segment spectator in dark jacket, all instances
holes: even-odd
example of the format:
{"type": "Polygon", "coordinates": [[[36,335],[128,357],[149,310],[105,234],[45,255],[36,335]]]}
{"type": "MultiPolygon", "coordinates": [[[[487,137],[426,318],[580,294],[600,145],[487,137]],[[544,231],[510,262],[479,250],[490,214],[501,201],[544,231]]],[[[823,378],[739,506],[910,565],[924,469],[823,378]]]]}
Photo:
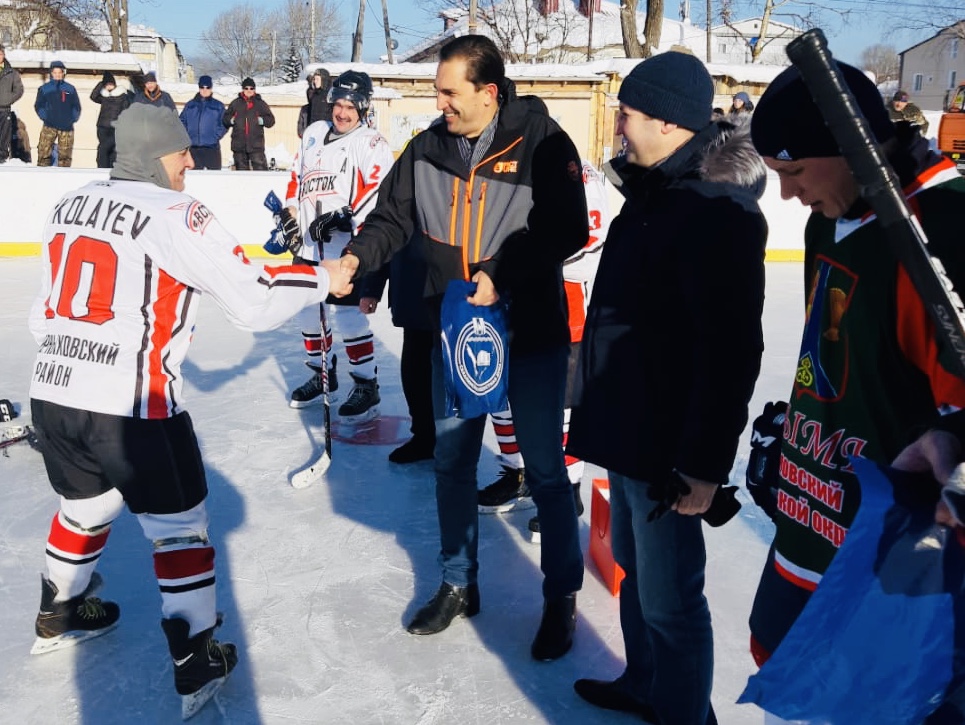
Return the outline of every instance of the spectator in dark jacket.
{"type": "Polygon", "coordinates": [[[732,105],[728,112],[729,120],[734,121],[736,117],[743,115],[747,118],[753,112],[754,106],[747,92],[741,91],[733,95],[732,101],[732,105]]]}
{"type": "Polygon", "coordinates": [[[0,44],[0,163],[4,162],[11,156],[11,139],[13,134],[14,118],[11,106],[23,96],[24,88],[19,72],[14,69],[5,57],[5,48],[0,44]]]}
{"type": "Polygon", "coordinates": [[[170,94],[160,89],[157,79],[154,71],[144,74],[143,81],[144,83],[143,90],[135,94],[133,102],[138,103],[145,103],[151,105],[167,107],[176,112],[176,106],[170,94]]]}
{"type": "Polygon", "coordinates": [[[308,87],[306,94],[308,102],[300,110],[297,126],[297,133],[300,139],[308,125],[320,120],[332,121],[332,105],[328,100],[328,93],[331,86],[331,76],[325,68],[317,68],[307,77],[308,87]]]}
{"type": "Polygon", "coordinates": [[[232,128],[231,145],[235,170],[268,170],[268,165],[265,153],[265,140],[264,129],[272,127],[276,120],[268,105],[256,91],[255,81],[248,76],[242,83],[242,92],[229,105],[223,116],[223,125],[232,128]]]}
{"type": "Polygon", "coordinates": [[[763,353],[764,252],[767,228],[758,204],[766,176],[763,163],[751,145],[746,126],[710,121],[715,86],[703,63],[691,55],[670,51],[640,62],[621,83],[616,132],[624,137],[626,154],[608,163],[606,173],[627,200],[610,227],[596,277],[585,326],[567,452],[609,471],[612,554],[626,574],[620,589],[620,619],[626,651],[626,669],[616,680],[580,679],[574,686],[580,696],[597,707],[634,712],[648,721],[680,725],[717,725],[710,701],[714,654],[710,611],[703,591],[706,553],[700,514],[707,511],[719,486],[728,482],[763,353]],[[634,412],[628,416],[614,416],[615,406],[634,412]]]}
{"type": "Polygon", "coordinates": [[[71,167],[74,138],[74,126],[79,119],[81,112],[80,102],[75,87],[65,81],[66,68],[62,61],[54,60],[50,65],[50,80],[38,89],[35,105],[35,111],[43,123],[38,144],[38,166],[52,166],[53,146],[57,143],[58,167],[71,167]]]}
{"type": "Polygon", "coordinates": [[[205,74],[199,78],[198,85],[199,89],[194,98],[187,102],[179,116],[191,139],[190,151],[195,164],[195,169],[206,169],[221,170],[222,164],[220,142],[227,130],[222,122],[225,111],[224,103],[213,97],[211,76],[205,74]]]}
{"type": "Polygon", "coordinates": [[[101,106],[97,121],[96,128],[98,140],[97,155],[97,168],[112,168],[116,157],[115,139],[113,123],[117,120],[122,111],[129,107],[133,94],[129,91],[118,87],[115,78],[111,72],[107,71],[103,75],[102,79],[93,89],[90,99],[101,106]]]}

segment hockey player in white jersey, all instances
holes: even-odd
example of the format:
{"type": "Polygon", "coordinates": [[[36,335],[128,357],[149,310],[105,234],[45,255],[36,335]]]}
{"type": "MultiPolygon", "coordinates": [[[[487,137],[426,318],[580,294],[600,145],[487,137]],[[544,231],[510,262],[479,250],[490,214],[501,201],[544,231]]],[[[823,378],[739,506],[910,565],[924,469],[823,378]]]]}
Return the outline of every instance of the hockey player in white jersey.
{"type": "MultiPolygon", "coordinates": [[[[332,109],[332,120],[313,123],[305,131],[294,164],[282,220],[297,218],[305,242],[300,251],[293,250],[297,259],[315,263],[324,258],[338,259],[344,247],[375,205],[379,187],[394,161],[385,137],[364,123],[373,92],[369,75],[347,70],[335,79],[328,96],[332,109]]],[[[376,417],[380,400],[372,334],[367,317],[359,309],[358,292],[333,302],[335,322],[343,341],[354,387],[337,412],[345,422],[357,423],[376,417]]],[[[303,340],[308,357],[307,364],[314,372],[310,379],[291,393],[290,406],[298,408],[322,402],[322,378],[319,367],[322,348],[330,352],[332,339],[331,316],[306,310],[302,317],[303,340]]],[[[330,393],[337,387],[334,355],[328,354],[330,393]]]]}
{"type": "MultiPolygon", "coordinates": [[[[563,267],[564,287],[568,307],[571,342],[562,443],[565,449],[570,419],[569,397],[576,366],[586,313],[601,253],[610,225],[610,216],[603,174],[588,162],[583,161],[582,173],[587,202],[589,229],[588,241],[584,247],[565,261],[563,267]]],[[[500,474],[496,481],[479,491],[479,512],[484,513],[498,513],[524,509],[534,506],[528,487],[525,482],[524,461],[517,442],[511,411],[507,410],[491,416],[499,450],[500,474]]],[[[578,515],[582,515],[583,505],[580,496],[580,486],[585,466],[582,460],[565,454],[568,477],[572,483],[578,515]]],[[[534,516],[529,523],[532,541],[537,544],[540,540],[539,520],[534,516]]]]}
{"type": "Polygon", "coordinates": [[[94,181],[64,196],[54,207],[44,228],[42,288],[31,310],[30,328],[40,348],[31,375],[31,410],[50,482],[61,501],[50,528],[33,653],[50,652],[105,633],[116,627],[120,606],[91,596],[102,580],[94,571],[115,519],[127,505],[153,545],[153,562],[162,600],[162,625],[174,663],[175,687],[182,698],[182,715],[189,717],[212,696],[238,661],[234,645],[220,643],[212,637],[217,622],[213,547],[208,537],[207,486],[199,447],[183,400],[181,365],[191,342],[200,296],[208,293],[238,328],[256,330],[276,328],[303,308],[325,299],[339,265],[261,268],[248,263],[239,244],[204,205],[184,192],[186,170],[193,168],[189,138],[176,113],[166,108],[134,103],[116,122],[117,159],[108,180],[94,181]]]}

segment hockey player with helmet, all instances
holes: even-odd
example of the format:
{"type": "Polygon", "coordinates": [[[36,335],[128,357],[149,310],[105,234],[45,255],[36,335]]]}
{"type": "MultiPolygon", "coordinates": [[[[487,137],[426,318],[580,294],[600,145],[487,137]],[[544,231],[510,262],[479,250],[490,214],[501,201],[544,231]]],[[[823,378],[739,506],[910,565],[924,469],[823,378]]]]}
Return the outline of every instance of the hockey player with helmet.
{"type": "Polygon", "coordinates": [[[44,229],[42,286],[31,310],[30,328],[39,346],[30,384],[31,412],[51,486],[60,496],[60,509],[51,524],[33,654],[50,652],[108,632],[117,625],[119,605],[91,596],[102,581],[94,571],[116,518],[126,505],[136,517],[153,547],[154,567],[161,594],[163,628],[174,663],[174,678],[185,718],[193,714],[218,689],[237,662],[236,647],[212,639],[217,620],[213,547],[208,536],[207,487],[203,462],[190,418],[183,405],[181,365],[190,346],[201,296],[208,293],[238,328],[264,331],[281,325],[303,307],[322,302],[339,265],[258,267],[247,262],[239,244],[203,204],[184,193],[185,172],[193,167],[188,134],[173,110],[135,103],[116,122],[117,159],[108,180],[96,180],[64,196],[52,210],[44,229]]]}
{"type": "MultiPolygon", "coordinates": [[[[385,137],[364,123],[374,89],[368,74],[349,70],[336,77],[327,97],[332,106],[332,120],[313,123],[306,128],[295,160],[282,221],[297,219],[305,245],[299,250],[293,250],[297,260],[315,263],[324,258],[338,259],[345,245],[360,227],[377,200],[379,187],[394,161],[385,137]]],[[[334,302],[334,318],[345,346],[350,375],[355,385],[337,413],[347,422],[357,423],[377,417],[380,400],[372,334],[366,315],[359,310],[358,293],[334,302]]],[[[307,364],[313,371],[312,378],[292,392],[290,406],[299,408],[321,402],[323,385],[319,364],[323,344],[330,352],[332,339],[331,316],[315,312],[307,309],[302,316],[304,345],[308,356],[307,364]]],[[[336,390],[335,356],[330,354],[328,379],[330,391],[336,390]]]]}

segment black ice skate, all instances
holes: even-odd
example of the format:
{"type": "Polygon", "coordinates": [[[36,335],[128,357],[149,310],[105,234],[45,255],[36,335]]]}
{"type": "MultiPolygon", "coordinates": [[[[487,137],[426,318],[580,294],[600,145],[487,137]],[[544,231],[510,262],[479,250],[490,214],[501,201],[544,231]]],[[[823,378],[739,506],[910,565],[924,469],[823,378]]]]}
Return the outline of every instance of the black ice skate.
{"type": "Polygon", "coordinates": [[[365,379],[353,373],[349,374],[355,384],[344,403],[338,408],[338,414],[344,423],[351,424],[364,423],[377,417],[380,413],[378,405],[381,401],[377,378],[365,379]]]}
{"type": "MultiPolygon", "coordinates": [[[[323,396],[324,386],[320,368],[308,363],[308,367],[314,371],[312,377],[305,383],[292,392],[289,405],[293,408],[302,408],[321,404],[325,401],[323,396]]],[[[337,370],[337,360],[336,355],[329,356],[328,381],[329,388],[328,392],[330,397],[338,389],[337,370]]]]}
{"type": "Polygon", "coordinates": [[[105,634],[116,628],[119,617],[119,606],[112,602],[104,602],[90,595],[103,584],[100,575],[95,572],[92,576],[90,583],[83,593],[63,602],[54,602],[59,589],[42,574],[42,596],[40,608],[35,624],[36,638],[30,654],[42,654],[74,646],[79,643],[105,634]]]}
{"type": "Polygon", "coordinates": [[[174,675],[176,690],[182,697],[182,719],[187,720],[199,711],[221,688],[236,665],[238,659],[235,645],[228,643],[222,644],[213,638],[213,628],[202,631],[193,637],[189,637],[190,625],[182,618],[173,618],[161,620],[162,628],[167,638],[174,665],[174,675]]]}
{"type": "Polygon", "coordinates": [[[499,478],[493,483],[478,492],[478,508],[480,513],[503,513],[515,510],[525,510],[534,506],[531,493],[525,481],[523,468],[513,468],[509,466],[503,465],[499,478]]]}

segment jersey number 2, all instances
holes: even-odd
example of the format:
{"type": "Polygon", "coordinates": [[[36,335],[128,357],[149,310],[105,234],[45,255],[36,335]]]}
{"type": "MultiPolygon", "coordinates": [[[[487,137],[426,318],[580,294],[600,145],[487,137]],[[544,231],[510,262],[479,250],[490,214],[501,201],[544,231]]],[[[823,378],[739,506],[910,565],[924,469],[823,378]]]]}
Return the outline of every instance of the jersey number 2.
{"type": "Polygon", "coordinates": [[[52,288],[60,275],[61,282],[59,295],[54,306],[48,298],[45,315],[48,319],[53,318],[55,314],[69,319],[101,325],[115,318],[112,308],[115,293],[118,262],[117,254],[108,243],[85,236],[78,237],[68,248],[64,259],[65,234],[57,233],[49,244],[49,254],[51,262],[52,288]]]}

